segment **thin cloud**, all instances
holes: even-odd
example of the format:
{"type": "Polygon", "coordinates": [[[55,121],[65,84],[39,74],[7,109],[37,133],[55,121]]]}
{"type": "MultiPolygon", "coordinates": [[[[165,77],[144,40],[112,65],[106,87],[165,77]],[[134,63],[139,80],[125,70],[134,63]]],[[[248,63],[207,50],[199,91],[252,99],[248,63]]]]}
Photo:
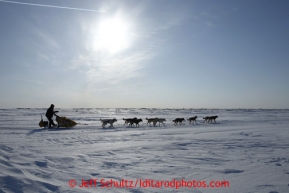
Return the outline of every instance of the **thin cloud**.
{"type": "Polygon", "coordinates": [[[148,49],[140,49],[126,55],[120,55],[117,57],[108,56],[98,57],[96,52],[79,55],[78,58],[72,61],[74,69],[82,72],[85,76],[87,83],[85,87],[85,92],[90,93],[94,93],[96,90],[99,91],[103,89],[107,91],[114,91],[115,89],[122,88],[121,92],[129,92],[129,90],[123,89],[123,85],[130,85],[129,88],[134,87],[138,82],[133,80],[144,78],[147,75],[145,69],[147,66],[149,61],[154,58],[157,54],[154,50],[148,49]]]}
{"type": "Polygon", "coordinates": [[[42,45],[46,45],[46,47],[48,47],[52,49],[56,49],[59,50],[60,48],[60,46],[55,39],[55,38],[48,33],[46,33],[43,31],[35,29],[34,31],[34,35],[35,34],[40,38],[42,42],[41,43],[42,45]]]}
{"type": "Polygon", "coordinates": [[[0,0],[0,2],[8,3],[19,4],[33,6],[47,7],[50,8],[66,9],[72,10],[83,11],[94,12],[107,13],[107,11],[101,10],[86,9],[80,8],[67,7],[63,6],[57,6],[51,5],[39,4],[29,3],[25,3],[21,2],[13,1],[0,0]]]}
{"type": "Polygon", "coordinates": [[[62,57],[61,50],[63,49],[60,44],[56,39],[54,36],[49,33],[42,30],[37,30],[39,29],[34,28],[33,33],[36,41],[30,43],[30,47],[32,48],[34,53],[37,58],[39,63],[44,64],[49,61],[49,65],[56,65],[58,66],[62,64],[62,57]]]}
{"type": "Polygon", "coordinates": [[[104,59],[100,65],[95,65],[94,67],[87,71],[87,77],[89,82],[93,84],[104,83],[112,85],[116,85],[126,80],[141,77],[143,73],[142,74],[141,69],[145,67],[145,62],[149,60],[154,57],[154,54],[147,52],[138,52],[126,57],[121,58],[109,59],[111,58],[104,59]]]}

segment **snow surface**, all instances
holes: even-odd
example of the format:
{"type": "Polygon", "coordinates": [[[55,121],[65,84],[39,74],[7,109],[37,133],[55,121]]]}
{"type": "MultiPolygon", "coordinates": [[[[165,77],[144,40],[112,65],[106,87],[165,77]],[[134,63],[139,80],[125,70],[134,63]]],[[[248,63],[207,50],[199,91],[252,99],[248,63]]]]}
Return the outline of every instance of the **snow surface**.
{"type": "Polygon", "coordinates": [[[45,114],[46,109],[0,109],[0,192],[153,192],[215,192],[245,192],[278,193],[289,192],[289,110],[239,109],[57,109],[60,116],[65,116],[79,123],[74,129],[42,129],[38,127],[40,116],[45,114]],[[211,180],[218,181],[228,180],[231,187],[217,188],[189,188],[183,187],[177,188],[148,188],[142,187],[138,184],[132,188],[112,188],[102,186],[101,179],[107,181],[111,180],[119,182],[123,179],[130,180],[135,183],[147,179],[163,181],[182,180],[206,181],[207,185],[211,180]],[[187,120],[183,126],[174,126],[172,120],[179,117],[189,118],[198,115],[197,124],[189,124],[187,120]],[[147,125],[146,117],[151,118],[155,117],[167,119],[166,126],[155,127],[147,125]],[[134,118],[132,117],[143,118],[139,128],[123,126],[123,118],[134,118]],[[114,128],[102,128],[99,118],[115,118],[119,120],[114,124],[114,128]],[[97,179],[96,186],[80,187],[83,179],[87,181],[91,179],[97,179]],[[216,123],[205,123],[201,117],[219,115],[216,123]],[[74,179],[77,184],[74,188],[70,187],[69,181],[74,179]]]}

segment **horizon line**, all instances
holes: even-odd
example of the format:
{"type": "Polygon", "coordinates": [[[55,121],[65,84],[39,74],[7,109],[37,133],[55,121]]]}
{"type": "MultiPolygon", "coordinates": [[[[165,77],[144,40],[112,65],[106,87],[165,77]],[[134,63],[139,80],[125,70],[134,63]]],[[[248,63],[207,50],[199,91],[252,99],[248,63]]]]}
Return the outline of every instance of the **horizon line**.
{"type": "MultiPolygon", "coordinates": [[[[289,110],[289,108],[180,108],[171,108],[167,107],[163,108],[151,107],[57,107],[54,109],[163,109],[184,110],[192,109],[203,110],[289,110]]],[[[0,108],[0,110],[11,109],[46,109],[50,107],[31,107],[33,108],[27,107],[16,107],[18,108],[13,107],[11,108],[0,108]]]]}

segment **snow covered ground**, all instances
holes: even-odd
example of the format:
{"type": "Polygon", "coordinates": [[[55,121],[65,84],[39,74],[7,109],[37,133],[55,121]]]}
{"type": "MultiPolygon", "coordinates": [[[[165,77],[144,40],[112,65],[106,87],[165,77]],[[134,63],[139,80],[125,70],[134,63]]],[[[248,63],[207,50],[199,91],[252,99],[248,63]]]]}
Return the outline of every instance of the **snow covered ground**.
{"type": "Polygon", "coordinates": [[[155,192],[215,192],[241,192],[280,193],[289,192],[289,110],[235,109],[57,109],[60,116],[65,116],[79,123],[74,129],[42,129],[38,127],[40,116],[45,114],[46,109],[0,109],[0,192],[155,192]],[[190,125],[187,120],[183,126],[174,126],[172,120],[178,117],[187,118],[198,115],[197,124],[190,125]],[[167,119],[166,126],[157,127],[147,126],[145,117],[151,118],[155,117],[167,119]],[[132,118],[136,117],[144,119],[139,128],[131,128],[123,125],[123,118],[132,118]],[[114,124],[114,128],[102,128],[99,118],[115,118],[119,120],[114,124]],[[219,115],[216,123],[204,123],[202,117],[219,115]],[[229,182],[229,187],[222,187],[217,188],[206,187],[223,181],[229,182]],[[185,185],[192,187],[179,187],[180,180],[185,185]],[[203,188],[203,182],[207,184],[203,188]],[[122,187],[110,187],[118,185],[122,187]]]}

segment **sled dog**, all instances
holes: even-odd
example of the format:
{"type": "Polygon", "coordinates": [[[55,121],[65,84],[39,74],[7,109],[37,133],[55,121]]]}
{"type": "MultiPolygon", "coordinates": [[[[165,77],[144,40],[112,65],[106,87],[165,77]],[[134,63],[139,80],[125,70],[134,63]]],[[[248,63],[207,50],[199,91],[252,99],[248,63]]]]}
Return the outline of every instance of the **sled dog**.
{"type": "Polygon", "coordinates": [[[129,125],[131,128],[135,123],[136,127],[139,127],[139,123],[142,122],[142,119],[141,119],[133,118],[135,119],[130,119],[129,122],[128,126],[129,125]]]}
{"type": "Polygon", "coordinates": [[[104,129],[106,125],[109,124],[110,124],[110,127],[113,127],[113,123],[117,121],[117,119],[113,118],[115,119],[100,119],[101,123],[102,121],[102,126],[104,129]]]}
{"type": "Polygon", "coordinates": [[[210,118],[210,117],[209,118],[208,116],[203,118],[204,120],[204,122],[208,122],[210,118]]]}
{"type": "Polygon", "coordinates": [[[159,118],[146,118],[147,122],[148,123],[146,124],[151,126],[151,123],[158,119],[159,118]]]}
{"type": "Polygon", "coordinates": [[[207,121],[212,123],[212,121],[213,119],[215,123],[216,122],[216,118],[218,118],[218,116],[211,116],[210,118],[209,116],[209,121],[207,121]]]}
{"type": "Polygon", "coordinates": [[[191,125],[191,122],[195,122],[196,123],[197,116],[192,117],[187,119],[191,125]]]}
{"type": "Polygon", "coordinates": [[[177,126],[179,122],[179,126],[180,125],[184,124],[182,122],[186,120],[183,118],[175,118],[177,119],[173,120],[175,126],[177,126]]]}
{"type": "Polygon", "coordinates": [[[130,121],[134,119],[138,119],[136,117],[134,118],[126,118],[128,119],[123,118],[124,122],[125,120],[124,126],[129,124],[130,121]]]}
{"type": "Polygon", "coordinates": [[[153,121],[153,126],[157,126],[156,125],[158,121],[160,127],[161,122],[163,126],[165,126],[164,122],[167,120],[163,118],[158,118],[153,121]]]}
{"type": "Polygon", "coordinates": [[[212,121],[213,119],[215,123],[216,122],[216,118],[218,118],[218,116],[208,116],[203,118],[204,120],[204,122],[211,123],[212,123],[212,121]]]}

